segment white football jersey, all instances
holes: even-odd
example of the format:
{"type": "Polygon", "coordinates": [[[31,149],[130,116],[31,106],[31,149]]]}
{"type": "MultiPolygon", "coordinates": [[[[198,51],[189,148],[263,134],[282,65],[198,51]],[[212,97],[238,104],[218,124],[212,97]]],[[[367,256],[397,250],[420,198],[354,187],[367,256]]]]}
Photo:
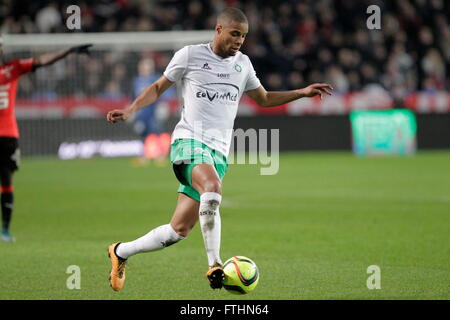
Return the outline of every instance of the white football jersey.
{"type": "Polygon", "coordinates": [[[181,138],[195,139],[204,143],[209,147],[218,151],[227,156],[231,145],[234,122],[237,112],[239,101],[245,91],[256,89],[261,85],[249,58],[244,54],[237,52],[235,56],[223,58],[214,53],[210,43],[206,44],[188,45],[176,52],[165,71],[164,76],[172,82],[177,82],[178,88],[181,92],[182,106],[181,119],[176,126],[172,135],[172,142],[181,138]]]}

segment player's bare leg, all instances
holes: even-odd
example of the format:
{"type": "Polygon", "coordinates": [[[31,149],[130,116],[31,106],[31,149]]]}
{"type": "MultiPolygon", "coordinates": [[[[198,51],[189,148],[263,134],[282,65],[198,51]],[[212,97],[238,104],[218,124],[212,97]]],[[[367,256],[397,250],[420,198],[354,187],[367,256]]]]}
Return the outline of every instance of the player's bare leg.
{"type": "Polygon", "coordinates": [[[186,237],[190,232],[197,222],[199,217],[198,215],[199,209],[199,202],[182,193],[179,193],[178,198],[177,205],[171,219],[170,224],[175,231],[181,236],[186,237]]]}
{"type": "Polygon", "coordinates": [[[176,207],[170,223],[165,225],[160,226],[152,230],[145,235],[133,241],[123,243],[117,242],[110,245],[108,249],[108,255],[111,260],[112,265],[109,280],[111,287],[116,291],[120,291],[124,285],[125,279],[125,271],[127,260],[129,257],[138,253],[147,252],[163,249],[185,238],[193,228],[198,219],[199,203],[195,200],[181,193],[179,193],[176,207]]]}
{"type": "Polygon", "coordinates": [[[209,269],[206,276],[210,282],[210,286],[214,289],[221,288],[224,275],[220,253],[221,222],[219,208],[221,201],[221,181],[213,165],[206,163],[202,163],[194,167],[192,171],[192,186],[200,193],[199,216],[199,220],[203,237],[208,260],[209,269]]]}

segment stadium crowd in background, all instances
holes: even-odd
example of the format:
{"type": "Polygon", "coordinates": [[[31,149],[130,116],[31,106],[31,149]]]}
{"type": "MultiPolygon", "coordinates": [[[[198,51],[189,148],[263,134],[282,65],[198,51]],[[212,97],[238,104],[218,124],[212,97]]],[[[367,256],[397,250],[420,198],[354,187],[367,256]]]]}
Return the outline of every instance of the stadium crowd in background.
{"type": "MultiPolygon", "coordinates": [[[[100,1],[76,1],[81,9],[82,32],[197,30],[208,30],[214,27],[215,15],[226,6],[239,6],[248,16],[251,28],[242,51],[251,57],[255,68],[264,86],[269,90],[284,90],[298,88],[320,80],[333,84],[336,94],[362,90],[381,85],[397,102],[413,91],[432,92],[450,90],[450,34],[450,2],[442,0],[400,0],[396,1],[358,0],[254,1],[215,0],[173,1],[104,0],[100,1]],[[382,30],[369,30],[366,25],[368,6],[375,4],[381,8],[382,18],[382,30]]],[[[89,74],[89,78],[84,81],[78,81],[80,93],[86,95],[100,95],[112,98],[130,94],[132,81],[138,61],[144,57],[131,53],[114,54],[105,53],[99,56],[94,56],[79,65],[67,63],[64,70],[74,77],[81,74],[89,74]],[[102,72],[76,73],[78,67],[102,72]]],[[[28,0],[16,1],[8,0],[3,2],[0,12],[0,30],[1,34],[69,32],[65,26],[65,10],[73,1],[44,1],[28,0]]],[[[64,85],[64,79],[71,78],[60,76],[61,81],[56,82],[52,92],[39,92],[38,82],[22,82],[21,96],[63,94],[70,86],[64,85]]],[[[161,71],[168,62],[166,55],[156,55],[156,71],[161,71]]]]}

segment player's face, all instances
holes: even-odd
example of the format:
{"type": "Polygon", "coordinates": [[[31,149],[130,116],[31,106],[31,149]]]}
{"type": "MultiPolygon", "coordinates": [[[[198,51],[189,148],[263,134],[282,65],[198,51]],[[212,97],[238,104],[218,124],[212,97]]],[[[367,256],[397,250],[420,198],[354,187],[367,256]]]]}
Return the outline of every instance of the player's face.
{"type": "Polygon", "coordinates": [[[239,50],[244,42],[246,36],[248,32],[248,24],[244,23],[240,23],[232,21],[232,22],[225,26],[219,25],[217,26],[217,30],[219,34],[220,48],[222,52],[223,56],[227,57],[228,56],[234,56],[239,50]]]}

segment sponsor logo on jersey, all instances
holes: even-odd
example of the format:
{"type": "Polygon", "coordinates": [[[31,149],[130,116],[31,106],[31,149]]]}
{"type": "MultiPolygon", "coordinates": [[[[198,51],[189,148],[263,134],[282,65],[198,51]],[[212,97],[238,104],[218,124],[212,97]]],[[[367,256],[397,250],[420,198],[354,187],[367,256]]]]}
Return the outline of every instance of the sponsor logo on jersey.
{"type": "Polygon", "coordinates": [[[230,74],[222,73],[217,73],[217,77],[221,78],[222,79],[228,79],[230,78],[230,74]]]}
{"type": "Polygon", "coordinates": [[[232,101],[234,102],[237,101],[238,94],[233,94],[230,92],[223,93],[215,92],[210,92],[208,89],[204,92],[199,91],[195,94],[197,98],[208,98],[211,102],[215,100],[232,101]]]}
{"type": "Polygon", "coordinates": [[[211,68],[208,64],[207,61],[202,67],[202,69],[209,70],[211,70],[211,68]]]}
{"type": "Polygon", "coordinates": [[[227,83],[207,83],[202,89],[204,90],[197,91],[196,96],[198,98],[207,98],[210,102],[217,101],[221,102],[225,104],[233,104],[238,101],[239,93],[239,88],[235,85],[227,83]],[[212,85],[216,88],[211,88],[212,85]]]}

